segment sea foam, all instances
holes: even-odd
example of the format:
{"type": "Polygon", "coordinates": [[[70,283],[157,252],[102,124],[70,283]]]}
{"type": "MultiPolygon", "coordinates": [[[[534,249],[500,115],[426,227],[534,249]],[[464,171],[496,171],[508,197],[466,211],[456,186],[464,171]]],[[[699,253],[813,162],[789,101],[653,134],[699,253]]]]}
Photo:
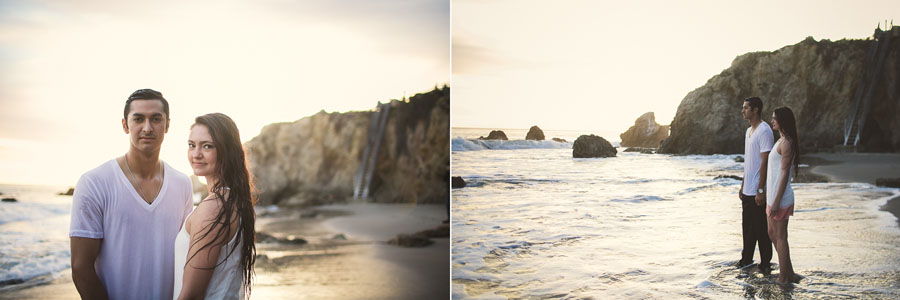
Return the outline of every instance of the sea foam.
{"type": "Polygon", "coordinates": [[[452,140],[452,151],[466,151],[489,150],[507,150],[530,149],[563,149],[572,148],[572,143],[566,142],[558,142],[550,140],[537,141],[533,140],[489,140],[467,139],[461,137],[457,137],[452,140]]]}

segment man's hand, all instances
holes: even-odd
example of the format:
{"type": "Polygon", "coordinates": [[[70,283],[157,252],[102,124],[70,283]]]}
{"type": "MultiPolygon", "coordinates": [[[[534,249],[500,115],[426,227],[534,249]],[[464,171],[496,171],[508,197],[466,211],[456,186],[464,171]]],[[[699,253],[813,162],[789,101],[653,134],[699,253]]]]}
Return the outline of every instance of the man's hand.
{"type": "Polygon", "coordinates": [[[757,193],[756,198],[755,196],[755,201],[758,206],[765,206],[766,202],[766,197],[765,193],[761,194],[757,193]]]}

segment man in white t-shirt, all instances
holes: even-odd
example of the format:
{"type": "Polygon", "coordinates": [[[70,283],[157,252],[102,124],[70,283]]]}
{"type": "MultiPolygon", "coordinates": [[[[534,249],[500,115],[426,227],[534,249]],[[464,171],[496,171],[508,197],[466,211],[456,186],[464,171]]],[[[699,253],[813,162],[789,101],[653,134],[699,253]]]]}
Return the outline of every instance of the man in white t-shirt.
{"type": "Polygon", "coordinates": [[[171,299],[173,294],[174,240],[192,206],[192,188],[189,178],[158,159],[161,145],[169,126],[169,104],[160,92],[149,89],[142,89],[132,93],[126,101],[122,123],[123,131],[130,136],[130,147],[125,155],[109,161],[81,175],[74,192],[70,228],[72,279],[82,299],[171,299]]]}
{"type": "Polygon", "coordinates": [[[771,273],[772,244],[767,232],[767,223],[765,210],[766,200],[766,174],[768,156],[773,147],[774,136],[770,126],[765,122],[761,120],[761,115],[763,104],[759,97],[751,97],[744,100],[742,107],[743,118],[749,121],[750,125],[745,134],[745,151],[744,174],[741,188],[739,195],[742,202],[742,224],[743,246],[742,257],[737,266],[742,268],[752,264],[755,249],[758,244],[760,256],[759,270],[766,274],[771,273]]]}

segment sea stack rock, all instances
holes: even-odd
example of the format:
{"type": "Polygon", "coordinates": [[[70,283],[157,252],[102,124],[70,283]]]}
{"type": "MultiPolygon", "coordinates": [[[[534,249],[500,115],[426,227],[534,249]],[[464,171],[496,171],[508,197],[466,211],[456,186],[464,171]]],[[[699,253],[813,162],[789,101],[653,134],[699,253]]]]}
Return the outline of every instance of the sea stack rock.
{"type": "Polygon", "coordinates": [[[74,189],[75,188],[71,187],[65,192],[62,192],[58,194],[60,195],[70,196],[74,195],[74,189]]]}
{"type": "Polygon", "coordinates": [[[553,141],[561,143],[566,143],[568,142],[564,139],[560,138],[553,137],[555,138],[552,138],[553,141]]]}
{"type": "Polygon", "coordinates": [[[652,112],[647,112],[639,117],[631,127],[625,132],[620,135],[622,141],[620,146],[629,147],[655,148],[659,147],[660,142],[668,137],[669,133],[669,126],[659,125],[655,120],[655,114],[652,112]]]}
{"type": "Polygon", "coordinates": [[[577,138],[573,146],[573,157],[576,158],[616,157],[617,151],[608,141],[601,137],[591,134],[593,135],[582,135],[577,138]]]}
{"type": "Polygon", "coordinates": [[[545,139],[545,136],[542,130],[537,126],[532,126],[526,135],[526,140],[536,140],[540,141],[545,139]]]}
{"type": "MultiPolygon", "coordinates": [[[[685,154],[738,154],[743,152],[744,136],[749,124],[742,117],[740,109],[744,99],[753,96],[759,96],[764,104],[761,118],[768,123],[775,108],[788,105],[793,111],[797,120],[798,132],[802,132],[801,149],[830,149],[844,142],[844,124],[854,103],[856,93],[863,85],[861,78],[869,50],[874,48],[876,40],[816,40],[809,37],[798,43],[770,52],[753,52],[736,57],[730,67],[709,79],[706,84],[688,93],[681,102],[672,121],[670,137],[660,145],[658,153],[685,154]]],[[[900,124],[897,117],[900,113],[900,101],[895,100],[900,93],[900,25],[887,32],[894,35],[887,48],[878,79],[873,85],[869,113],[858,143],[867,151],[900,152],[900,124]]]]}
{"type": "Polygon", "coordinates": [[[485,137],[481,137],[478,139],[485,140],[508,140],[507,136],[506,135],[502,130],[494,130],[489,133],[488,137],[484,138],[485,137]]]}

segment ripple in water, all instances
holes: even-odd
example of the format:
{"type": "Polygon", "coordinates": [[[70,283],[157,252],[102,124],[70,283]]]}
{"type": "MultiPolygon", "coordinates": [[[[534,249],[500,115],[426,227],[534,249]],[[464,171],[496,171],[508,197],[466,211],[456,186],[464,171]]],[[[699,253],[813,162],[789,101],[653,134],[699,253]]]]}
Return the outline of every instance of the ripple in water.
{"type": "Polygon", "coordinates": [[[900,191],[863,184],[795,184],[796,209],[789,226],[791,254],[796,272],[804,277],[800,283],[787,288],[773,283],[778,273],[777,267],[770,275],[761,274],[755,265],[739,270],[734,265],[741,253],[741,206],[737,194],[741,182],[731,179],[713,179],[718,175],[741,175],[741,165],[733,161],[734,155],[676,156],[621,153],[617,158],[572,160],[570,149],[455,151],[453,157],[454,175],[482,183],[453,191],[453,224],[452,269],[453,299],[584,299],[685,298],[698,299],[747,298],[774,299],[900,299],[900,229],[894,216],[878,209],[890,198],[900,196],[900,191]]]}

